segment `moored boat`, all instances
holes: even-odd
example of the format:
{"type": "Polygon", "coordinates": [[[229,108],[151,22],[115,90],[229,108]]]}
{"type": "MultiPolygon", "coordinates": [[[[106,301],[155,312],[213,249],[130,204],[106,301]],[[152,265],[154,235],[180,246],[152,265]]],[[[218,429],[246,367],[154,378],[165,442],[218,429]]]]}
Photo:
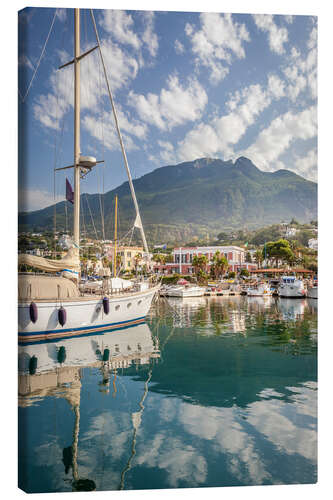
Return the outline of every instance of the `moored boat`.
{"type": "Polygon", "coordinates": [[[306,291],[303,280],[298,279],[294,276],[283,276],[279,285],[278,289],[278,293],[279,297],[302,298],[306,296],[306,291]]]}
{"type": "Polygon", "coordinates": [[[271,289],[269,284],[267,283],[259,283],[258,285],[251,287],[247,289],[247,295],[250,296],[268,296],[266,297],[272,296],[273,291],[271,289]]]}

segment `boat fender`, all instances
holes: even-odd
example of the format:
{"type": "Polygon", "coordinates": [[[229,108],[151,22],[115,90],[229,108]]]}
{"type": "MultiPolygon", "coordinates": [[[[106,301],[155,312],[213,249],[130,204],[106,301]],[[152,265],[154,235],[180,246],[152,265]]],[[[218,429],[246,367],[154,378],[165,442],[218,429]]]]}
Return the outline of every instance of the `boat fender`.
{"type": "Polygon", "coordinates": [[[29,309],[30,318],[33,323],[37,323],[36,322],[38,318],[38,312],[37,305],[33,302],[31,302],[29,309]]]}
{"type": "Polygon", "coordinates": [[[108,348],[106,348],[103,353],[103,362],[104,362],[108,361],[110,356],[110,352],[108,348]]]}
{"type": "Polygon", "coordinates": [[[106,297],[104,297],[103,300],[103,308],[104,312],[106,315],[109,314],[110,307],[109,303],[109,299],[106,297]]]}
{"type": "Polygon", "coordinates": [[[36,373],[37,365],[37,357],[34,355],[30,358],[29,363],[29,371],[30,375],[34,375],[36,373]]]}
{"type": "Polygon", "coordinates": [[[66,322],[67,316],[65,308],[63,308],[62,305],[58,311],[58,320],[61,326],[64,326],[66,322]]]}
{"type": "Polygon", "coordinates": [[[66,350],[64,346],[61,346],[58,351],[57,355],[57,359],[60,364],[63,363],[66,359],[66,350]]]}

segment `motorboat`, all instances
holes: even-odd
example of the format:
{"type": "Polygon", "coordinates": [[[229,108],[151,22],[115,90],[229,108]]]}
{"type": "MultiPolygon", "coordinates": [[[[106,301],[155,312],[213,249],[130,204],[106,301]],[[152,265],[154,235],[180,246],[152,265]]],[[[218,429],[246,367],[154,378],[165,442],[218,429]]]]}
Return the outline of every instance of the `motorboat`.
{"type": "Polygon", "coordinates": [[[253,287],[248,288],[247,291],[247,295],[250,296],[272,296],[273,292],[273,291],[268,283],[259,283],[259,284],[253,287]]]}
{"type": "Polygon", "coordinates": [[[278,293],[279,297],[301,298],[306,296],[306,291],[303,280],[295,278],[297,276],[282,276],[278,289],[278,293]]]}
{"type": "Polygon", "coordinates": [[[204,296],[205,292],[205,288],[195,285],[177,285],[172,287],[171,287],[166,291],[167,296],[172,297],[179,297],[183,298],[188,297],[199,297],[204,296]]]}

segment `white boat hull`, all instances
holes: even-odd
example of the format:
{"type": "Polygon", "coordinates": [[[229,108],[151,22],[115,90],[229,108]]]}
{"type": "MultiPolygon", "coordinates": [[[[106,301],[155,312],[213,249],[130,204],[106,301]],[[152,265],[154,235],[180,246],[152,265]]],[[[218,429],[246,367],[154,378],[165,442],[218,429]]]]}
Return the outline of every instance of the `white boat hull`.
{"type": "Polygon", "coordinates": [[[20,301],[18,307],[18,336],[19,342],[43,341],[50,339],[70,337],[121,328],[143,322],[149,311],[153,298],[159,287],[157,286],[146,291],[129,294],[121,294],[109,297],[109,313],[105,314],[103,307],[103,297],[82,297],[64,300],[34,300],[37,307],[37,321],[33,323],[30,317],[30,309],[31,300],[20,301]],[[58,312],[61,305],[66,311],[66,322],[62,327],[59,322],[58,312]]]}
{"type": "Polygon", "coordinates": [[[306,292],[305,289],[299,289],[293,288],[294,289],[286,288],[280,289],[279,287],[278,292],[279,297],[286,298],[303,298],[306,296],[306,292]]]}
{"type": "Polygon", "coordinates": [[[205,290],[202,288],[198,287],[194,287],[192,288],[176,289],[172,289],[168,292],[168,296],[171,297],[179,297],[183,298],[192,297],[199,297],[204,296],[205,290]]]}

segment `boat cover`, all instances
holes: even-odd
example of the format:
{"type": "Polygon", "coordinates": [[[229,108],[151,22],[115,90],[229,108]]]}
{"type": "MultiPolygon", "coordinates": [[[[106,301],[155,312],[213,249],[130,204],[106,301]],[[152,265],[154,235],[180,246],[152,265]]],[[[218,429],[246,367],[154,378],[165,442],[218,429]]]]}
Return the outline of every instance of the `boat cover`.
{"type": "Polygon", "coordinates": [[[78,273],[80,272],[80,266],[79,251],[77,247],[72,247],[62,259],[58,260],[49,259],[42,257],[32,255],[28,254],[19,254],[18,259],[18,265],[24,264],[28,265],[46,272],[59,272],[65,270],[69,270],[78,273]]]}

